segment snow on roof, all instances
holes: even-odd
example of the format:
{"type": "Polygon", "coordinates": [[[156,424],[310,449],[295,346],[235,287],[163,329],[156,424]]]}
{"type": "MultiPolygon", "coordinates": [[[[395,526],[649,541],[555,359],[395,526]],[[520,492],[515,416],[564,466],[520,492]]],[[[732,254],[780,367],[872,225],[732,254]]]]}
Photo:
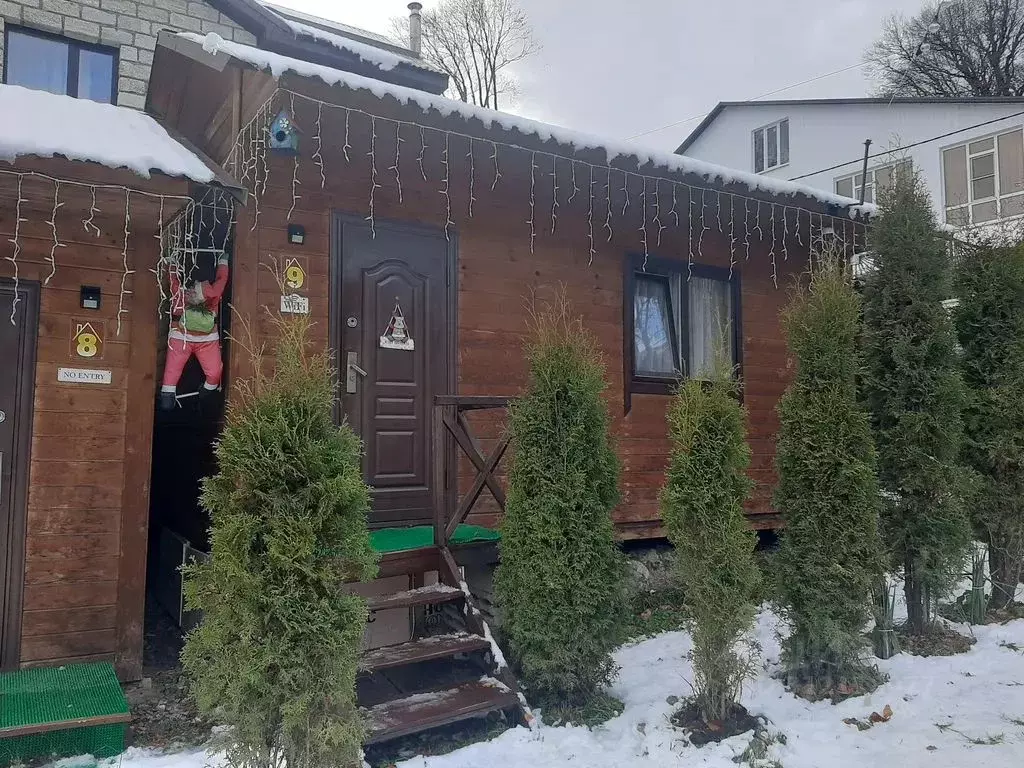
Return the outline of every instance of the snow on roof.
{"type": "Polygon", "coordinates": [[[282,15],[283,20],[297,37],[307,37],[327,44],[339,50],[353,54],[363,61],[373,65],[384,71],[389,71],[402,64],[430,71],[436,71],[421,61],[409,56],[400,54],[382,47],[358,41],[346,36],[330,32],[319,27],[297,21],[282,15]]]}
{"type": "Polygon", "coordinates": [[[367,90],[382,99],[388,95],[404,105],[416,105],[425,112],[435,110],[445,117],[458,116],[466,120],[478,119],[488,128],[495,127],[527,136],[535,136],[542,141],[551,140],[577,150],[604,150],[608,164],[618,157],[635,157],[641,166],[648,164],[670,171],[698,175],[712,183],[745,185],[750,191],[760,191],[773,195],[803,195],[826,205],[835,205],[848,210],[850,217],[875,215],[876,206],[869,204],[860,205],[856,200],[802,184],[748,173],[688,157],[641,147],[621,141],[611,140],[458,101],[274,53],[251,46],[225,40],[215,33],[205,35],[183,32],[178,36],[201,44],[209,54],[222,53],[272,73],[276,78],[290,72],[303,77],[318,78],[330,86],[341,85],[354,90],[367,90]]]}
{"type": "Polygon", "coordinates": [[[0,85],[0,113],[7,116],[0,131],[0,159],[13,162],[20,156],[52,157],[63,156],[70,160],[93,162],[112,168],[127,168],[146,179],[154,170],[169,176],[182,176],[198,182],[208,182],[214,179],[214,172],[197,156],[174,139],[149,115],[137,110],[11,85],[0,85]]]}
{"type": "MultiPolygon", "coordinates": [[[[379,43],[390,48],[401,48],[384,35],[337,21],[320,17],[302,12],[295,9],[260,0],[263,5],[273,11],[279,16],[331,31],[339,32],[342,36],[361,38],[372,43],[379,43]]],[[[412,56],[412,52],[408,50],[408,55],[412,56]]]]}

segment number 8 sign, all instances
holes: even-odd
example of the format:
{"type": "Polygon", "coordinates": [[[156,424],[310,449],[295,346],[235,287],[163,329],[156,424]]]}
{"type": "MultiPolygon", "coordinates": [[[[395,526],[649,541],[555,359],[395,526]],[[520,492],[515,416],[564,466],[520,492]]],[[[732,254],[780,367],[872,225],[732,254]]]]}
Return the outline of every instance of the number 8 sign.
{"type": "Polygon", "coordinates": [[[85,321],[72,320],[71,357],[94,359],[103,358],[103,334],[104,328],[102,323],[85,321]]]}

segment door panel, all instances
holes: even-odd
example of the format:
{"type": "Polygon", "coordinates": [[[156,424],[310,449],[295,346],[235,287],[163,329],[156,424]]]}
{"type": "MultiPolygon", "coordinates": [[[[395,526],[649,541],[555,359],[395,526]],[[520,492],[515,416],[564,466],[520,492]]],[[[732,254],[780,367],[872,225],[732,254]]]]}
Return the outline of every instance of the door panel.
{"type": "Polygon", "coordinates": [[[0,669],[16,668],[19,660],[24,561],[28,463],[30,442],[36,330],[38,319],[38,285],[23,282],[19,285],[16,324],[9,322],[15,294],[12,283],[0,282],[0,538],[0,669]]]}
{"type": "Polygon", "coordinates": [[[448,392],[450,377],[448,330],[449,314],[448,272],[449,246],[442,232],[404,225],[376,222],[375,237],[366,221],[338,217],[335,228],[335,267],[341,278],[340,290],[334,294],[340,305],[333,315],[341,370],[343,411],[364,442],[364,477],[373,490],[372,526],[429,524],[432,520],[432,465],[431,406],[434,395],[448,392]],[[356,353],[356,363],[366,373],[354,376],[354,393],[347,391],[347,362],[351,353],[356,353]]]}

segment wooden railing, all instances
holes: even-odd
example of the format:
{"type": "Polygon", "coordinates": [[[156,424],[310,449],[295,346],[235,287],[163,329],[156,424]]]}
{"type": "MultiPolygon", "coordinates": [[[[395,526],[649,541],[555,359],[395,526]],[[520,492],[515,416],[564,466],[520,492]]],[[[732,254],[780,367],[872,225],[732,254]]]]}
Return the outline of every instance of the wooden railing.
{"type": "Polygon", "coordinates": [[[495,473],[509,445],[510,436],[506,428],[489,454],[485,458],[480,444],[474,435],[466,414],[473,411],[507,409],[514,397],[445,395],[434,397],[432,433],[433,437],[434,487],[434,536],[436,545],[446,547],[451,538],[473,509],[485,487],[490,491],[502,514],[505,510],[505,493],[495,473]],[[458,468],[460,454],[465,454],[477,472],[466,494],[460,498],[458,468]]]}

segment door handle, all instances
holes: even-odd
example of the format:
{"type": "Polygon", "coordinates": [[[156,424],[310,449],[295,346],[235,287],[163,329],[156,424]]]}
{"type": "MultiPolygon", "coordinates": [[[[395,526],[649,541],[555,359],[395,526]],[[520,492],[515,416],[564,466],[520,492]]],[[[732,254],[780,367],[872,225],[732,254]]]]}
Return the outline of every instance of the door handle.
{"type": "Polygon", "coordinates": [[[347,354],[346,381],[346,394],[355,394],[357,391],[357,386],[358,380],[356,376],[365,377],[369,374],[358,365],[358,353],[350,350],[347,354]]]}

